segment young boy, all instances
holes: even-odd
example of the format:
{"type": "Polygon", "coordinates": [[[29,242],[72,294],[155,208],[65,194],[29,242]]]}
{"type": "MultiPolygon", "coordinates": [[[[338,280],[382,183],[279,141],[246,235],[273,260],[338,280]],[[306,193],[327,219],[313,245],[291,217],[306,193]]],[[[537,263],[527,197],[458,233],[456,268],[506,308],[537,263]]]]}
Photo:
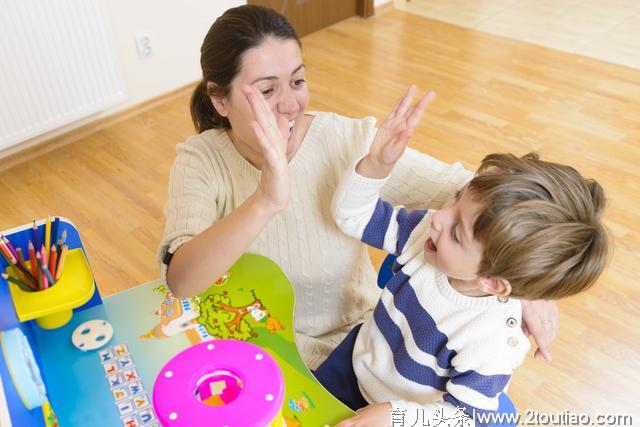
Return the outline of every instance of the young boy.
{"type": "Polygon", "coordinates": [[[603,190],[597,182],[585,179],[572,167],[541,161],[534,153],[518,158],[508,154],[492,154],[484,159],[474,178],[441,211],[407,211],[401,207],[394,207],[379,198],[380,188],[404,149],[409,135],[401,135],[403,124],[393,123],[393,114],[382,126],[369,151],[344,178],[334,197],[333,210],[338,225],[346,233],[368,244],[398,256],[393,268],[394,275],[386,285],[371,318],[355,328],[315,372],[316,377],[331,393],[353,409],[360,409],[356,415],[338,426],[396,426],[429,425],[428,420],[458,420],[460,425],[482,425],[482,418],[497,409],[499,395],[506,389],[513,370],[521,364],[529,348],[529,342],[521,329],[521,307],[519,299],[557,299],[583,291],[593,285],[606,263],[609,242],[600,218],[605,203],[603,190]]]}

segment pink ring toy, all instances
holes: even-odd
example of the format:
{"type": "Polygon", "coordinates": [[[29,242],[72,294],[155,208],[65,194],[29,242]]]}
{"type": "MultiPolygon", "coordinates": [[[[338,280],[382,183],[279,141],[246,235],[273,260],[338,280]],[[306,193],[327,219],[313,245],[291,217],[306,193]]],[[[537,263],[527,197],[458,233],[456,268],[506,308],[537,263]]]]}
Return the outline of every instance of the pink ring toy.
{"type": "Polygon", "coordinates": [[[280,368],[272,357],[259,347],[248,342],[233,340],[214,340],[200,343],[185,350],[173,357],[160,371],[155,382],[153,392],[153,405],[158,418],[163,426],[187,426],[191,427],[206,426],[244,427],[249,426],[269,426],[280,413],[284,397],[284,381],[280,368]],[[211,385],[214,381],[216,385],[224,384],[224,390],[217,395],[211,393],[211,385]],[[204,403],[196,397],[196,389],[199,394],[204,403]]]}

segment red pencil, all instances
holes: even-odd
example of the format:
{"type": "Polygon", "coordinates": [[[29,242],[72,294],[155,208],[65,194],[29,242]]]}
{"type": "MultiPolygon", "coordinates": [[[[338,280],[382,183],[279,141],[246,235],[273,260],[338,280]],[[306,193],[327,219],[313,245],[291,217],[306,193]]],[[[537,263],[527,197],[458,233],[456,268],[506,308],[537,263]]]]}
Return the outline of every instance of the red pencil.
{"type": "Polygon", "coordinates": [[[32,275],[36,278],[37,278],[37,272],[38,274],[37,268],[35,252],[33,244],[30,240],[28,246],[29,256],[30,262],[32,275]]]}
{"type": "Polygon", "coordinates": [[[9,250],[4,244],[4,242],[0,240],[0,250],[9,261],[13,264],[16,260],[12,253],[9,250]]]}
{"type": "Polygon", "coordinates": [[[8,248],[15,258],[19,257],[18,256],[16,250],[11,243],[7,237],[0,233],[0,237],[2,241],[5,245],[8,248]]]}
{"type": "Polygon", "coordinates": [[[55,244],[52,244],[50,253],[49,264],[49,268],[48,266],[49,271],[52,276],[55,276],[55,269],[57,257],[57,253],[56,246],[55,244]]]}

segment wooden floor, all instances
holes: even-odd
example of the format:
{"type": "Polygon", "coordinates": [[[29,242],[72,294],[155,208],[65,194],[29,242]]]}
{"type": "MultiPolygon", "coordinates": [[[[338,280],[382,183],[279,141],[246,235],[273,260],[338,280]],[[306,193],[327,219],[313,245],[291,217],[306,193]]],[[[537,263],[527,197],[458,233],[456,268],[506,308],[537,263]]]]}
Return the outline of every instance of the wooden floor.
{"type": "MultiPolygon", "coordinates": [[[[439,95],[412,141],[413,146],[447,162],[459,160],[472,169],[486,153],[508,151],[520,154],[536,149],[544,159],[570,163],[586,175],[598,179],[606,189],[611,202],[605,218],[616,244],[614,260],[598,285],[588,293],[559,302],[562,328],[554,346],[554,361],[550,364],[530,358],[516,373],[509,392],[520,411],[607,413],[633,415],[635,423],[640,423],[638,399],[640,395],[640,291],[640,197],[640,71],[518,42],[393,10],[368,20],[352,19],[313,34],[303,40],[311,94],[311,109],[332,111],[351,116],[374,115],[381,119],[409,83],[417,83],[422,90],[435,89],[439,95]]],[[[80,230],[101,292],[107,295],[158,277],[154,254],[163,229],[163,211],[169,171],[174,155],[174,146],[192,133],[186,92],[157,107],[45,155],[0,173],[0,230],[50,215],[61,215],[72,219],[80,230]]]]}
{"type": "Polygon", "coordinates": [[[408,12],[473,29],[571,53],[575,53],[608,62],[640,69],[640,2],[635,0],[440,0],[394,0],[395,7],[408,12]]]}

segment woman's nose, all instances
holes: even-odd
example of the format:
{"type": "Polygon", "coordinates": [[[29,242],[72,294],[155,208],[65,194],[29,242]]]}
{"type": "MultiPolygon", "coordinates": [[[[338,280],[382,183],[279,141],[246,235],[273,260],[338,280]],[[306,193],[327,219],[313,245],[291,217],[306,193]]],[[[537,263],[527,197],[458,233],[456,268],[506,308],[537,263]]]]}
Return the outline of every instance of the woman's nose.
{"type": "Polygon", "coordinates": [[[278,101],[277,106],[278,113],[285,115],[289,115],[297,113],[297,103],[294,94],[289,90],[285,90],[278,101]]]}

